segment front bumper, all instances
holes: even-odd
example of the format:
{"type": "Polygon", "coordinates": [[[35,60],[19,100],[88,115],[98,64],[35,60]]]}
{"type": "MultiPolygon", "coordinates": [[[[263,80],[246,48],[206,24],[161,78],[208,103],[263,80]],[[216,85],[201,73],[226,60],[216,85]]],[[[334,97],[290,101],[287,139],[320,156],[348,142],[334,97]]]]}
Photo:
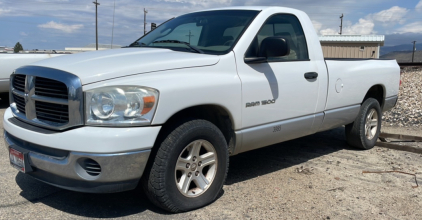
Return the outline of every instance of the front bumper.
{"type": "Polygon", "coordinates": [[[134,189],[137,185],[143,173],[153,144],[160,128],[149,127],[137,128],[113,128],[91,127],[83,127],[63,132],[51,133],[41,132],[34,129],[30,126],[25,127],[21,124],[14,122],[10,109],[7,109],[4,117],[4,138],[7,148],[12,147],[22,152],[26,152],[28,156],[28,161],[33,171],[25,173],[39,180],[58,187],[80,192],[107,193],[124,191],[134,189]],[[102,172],[94,176],[86,166],[86,161],[95,161],[102,172]],[[78,151],[74,149],[85,149],[85,151],[78,151]]]}

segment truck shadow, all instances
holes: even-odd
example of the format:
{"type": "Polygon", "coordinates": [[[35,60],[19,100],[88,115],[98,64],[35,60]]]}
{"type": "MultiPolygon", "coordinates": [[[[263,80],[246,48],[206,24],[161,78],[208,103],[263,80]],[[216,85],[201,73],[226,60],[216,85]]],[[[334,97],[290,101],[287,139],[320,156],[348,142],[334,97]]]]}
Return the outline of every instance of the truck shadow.
{"type": "MultiPolygon", "coordinates": [[[[163,218],[163,215],[168,215],[170,214],[158,208],[149,202],[145,194],[139,189],[126,192],[110,194],[94,194],[74,192],[60,189],[38,181],[26,175],[19,173],[16,177],[16,182],[23,191],[19,194],[29,202],[34,203],[42,203],[55,209],[71,214],[84,217],[105,218],[111,218],[122,217],[137,214],[137,217],[145,216],[149,218],[163,218]]],[[[306,137],[259,149],[234,156],[230,158],[230,170],[227,177],[226,185],[230,185],[280,170],[301,164],[309,160],[341,150],[346,149],[352,149],[345,143],[344,132],[344,127],[316,134],[306,137]]]]}
{"type": "Polygon", "coordinates": [[[237,155],[230,158],[230,166],[228,175],[226,181],[226,185],[229,185],[248,180],[253,178],[298,165],[312,159],[327,155],[340,150],[356,150],[347,145],[344,134],[344,128],[343,127],[319,133],[293,140],[277,144],[237,155]]]}
{"type": "Polygon", "coordinates": [[[0,93],[0,109],[5,109],[9,107],[9,94],[7,93],[0,93]]]}

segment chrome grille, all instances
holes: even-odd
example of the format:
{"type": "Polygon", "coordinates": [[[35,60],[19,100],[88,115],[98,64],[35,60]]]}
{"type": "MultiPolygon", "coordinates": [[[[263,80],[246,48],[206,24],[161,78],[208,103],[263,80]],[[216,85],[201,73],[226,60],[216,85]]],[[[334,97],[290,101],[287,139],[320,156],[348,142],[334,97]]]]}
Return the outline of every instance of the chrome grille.
{"type": "Polygon", "coordinates": [[[36,66],[25,66],[17,69],[11,77],[12,82],[10,85],[10,90],[12,94],[10,101],[12,111],[14,116],[24,121],[38,126],[56,130],[62,130],[77,126],[84,125],[83,114],[83,98],[82,85],[80,79],[76,76],[70,73],[55,69],[36,66]]]}
{"type": "Polygon", "coordinates": [[[16,74],[13,81],[13,87],[17,90],[23,92],[25,91],[25,84],[26,76],[24,75],[16,74]]]}
{"type": "Polygon", "coordinates": [[[17,107],[17,108],[19,111],[20,112],[24,114],[25,114],[25,102],[24,98],[14,94],[12,95],[17,107]]]}
{"type": "Polygon", "coordinates": [[[37,95],[55,98],[68,99],[68,95],[67,86],[63,83],[58,81],[45,78],[41,77],[36,77],[35,80],[35,94],[37,95]]]}
{"type": "Polygon", "coordinates": [[[36,117],[40,120],[49,121],[57,123],[68,123],[69,120],[68,107],[67,105],[63,105],[50,103],[45,102],[35,101],[36,117]]]}

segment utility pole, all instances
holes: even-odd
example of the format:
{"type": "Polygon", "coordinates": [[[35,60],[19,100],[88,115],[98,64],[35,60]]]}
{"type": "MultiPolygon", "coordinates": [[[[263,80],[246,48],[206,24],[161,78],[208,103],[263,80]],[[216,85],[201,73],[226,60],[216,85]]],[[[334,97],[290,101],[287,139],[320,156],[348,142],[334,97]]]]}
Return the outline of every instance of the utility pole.
{"type": "Polygon", "coordinates": [[[111,49],[113,49],[113,45],[114,31],[114,26],[115,12],[115,0],[114,1],[113,18],[112,29],[112,33],[111,44],[111,49]]]}
{"type": "Polygon", "coordinates": [[[147,25],[146,20],[146,15],[148,12],[144,7],[144,36],[146,33],[146,23],[147,25]]]}
{"type": "Polygon", "coordinates": [[[95,4],[96,10],[96,50],[98,50],[98,21],[97,16],[98,18],[97,13],[97,9],[98,5],[99,5],[101,4],[97,2],[97,0],[94,1],[96,2],[92,2],[95,4]]]}
{"type": "Polygon", "coordinates": [[[339,34],[342,35],[343,23],[343,19],[344,15],[342,14],[340,17],[341,21],[340,30],[339,34]]]}
{"type": "Polygon", "coordinates": [[[189,37],[189,45],[190,43],[192,35],[193,36],[195,36],[191,34],[191,30],[189,30],[189,35],[185,35],[189,37]]]}
{"type": "Polygon", "coordinates": [[[412,64],[414,61],[414,57],[416,49],[416,41],[411,42],[413,43],[413,49],[412,60],[412,64]]]}

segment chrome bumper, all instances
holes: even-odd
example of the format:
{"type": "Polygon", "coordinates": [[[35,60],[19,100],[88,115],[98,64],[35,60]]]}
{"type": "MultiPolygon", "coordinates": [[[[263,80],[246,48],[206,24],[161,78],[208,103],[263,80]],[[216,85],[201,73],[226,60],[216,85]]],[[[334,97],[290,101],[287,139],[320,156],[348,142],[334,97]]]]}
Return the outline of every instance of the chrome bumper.
{"type": "Polygon", "coordinates": [[[107,193],[124,191],[136,188],[145,168],[151,150],[146,150],[131,152],[103,154],[75,152],[54,149],[34,144],[17,138],[6,132],[5,131],[4,136],[5,143],[7,148],[12,147],[24,152],[28,154],[28,161],[33,171],[26,174],[46,183],[62,188],[75,191],[97,193],[107,193]],[[84,163],[89,159],[96,162],[98,166],[94,168],[100,167],[100,172],[93,175],[84,163]]]}

